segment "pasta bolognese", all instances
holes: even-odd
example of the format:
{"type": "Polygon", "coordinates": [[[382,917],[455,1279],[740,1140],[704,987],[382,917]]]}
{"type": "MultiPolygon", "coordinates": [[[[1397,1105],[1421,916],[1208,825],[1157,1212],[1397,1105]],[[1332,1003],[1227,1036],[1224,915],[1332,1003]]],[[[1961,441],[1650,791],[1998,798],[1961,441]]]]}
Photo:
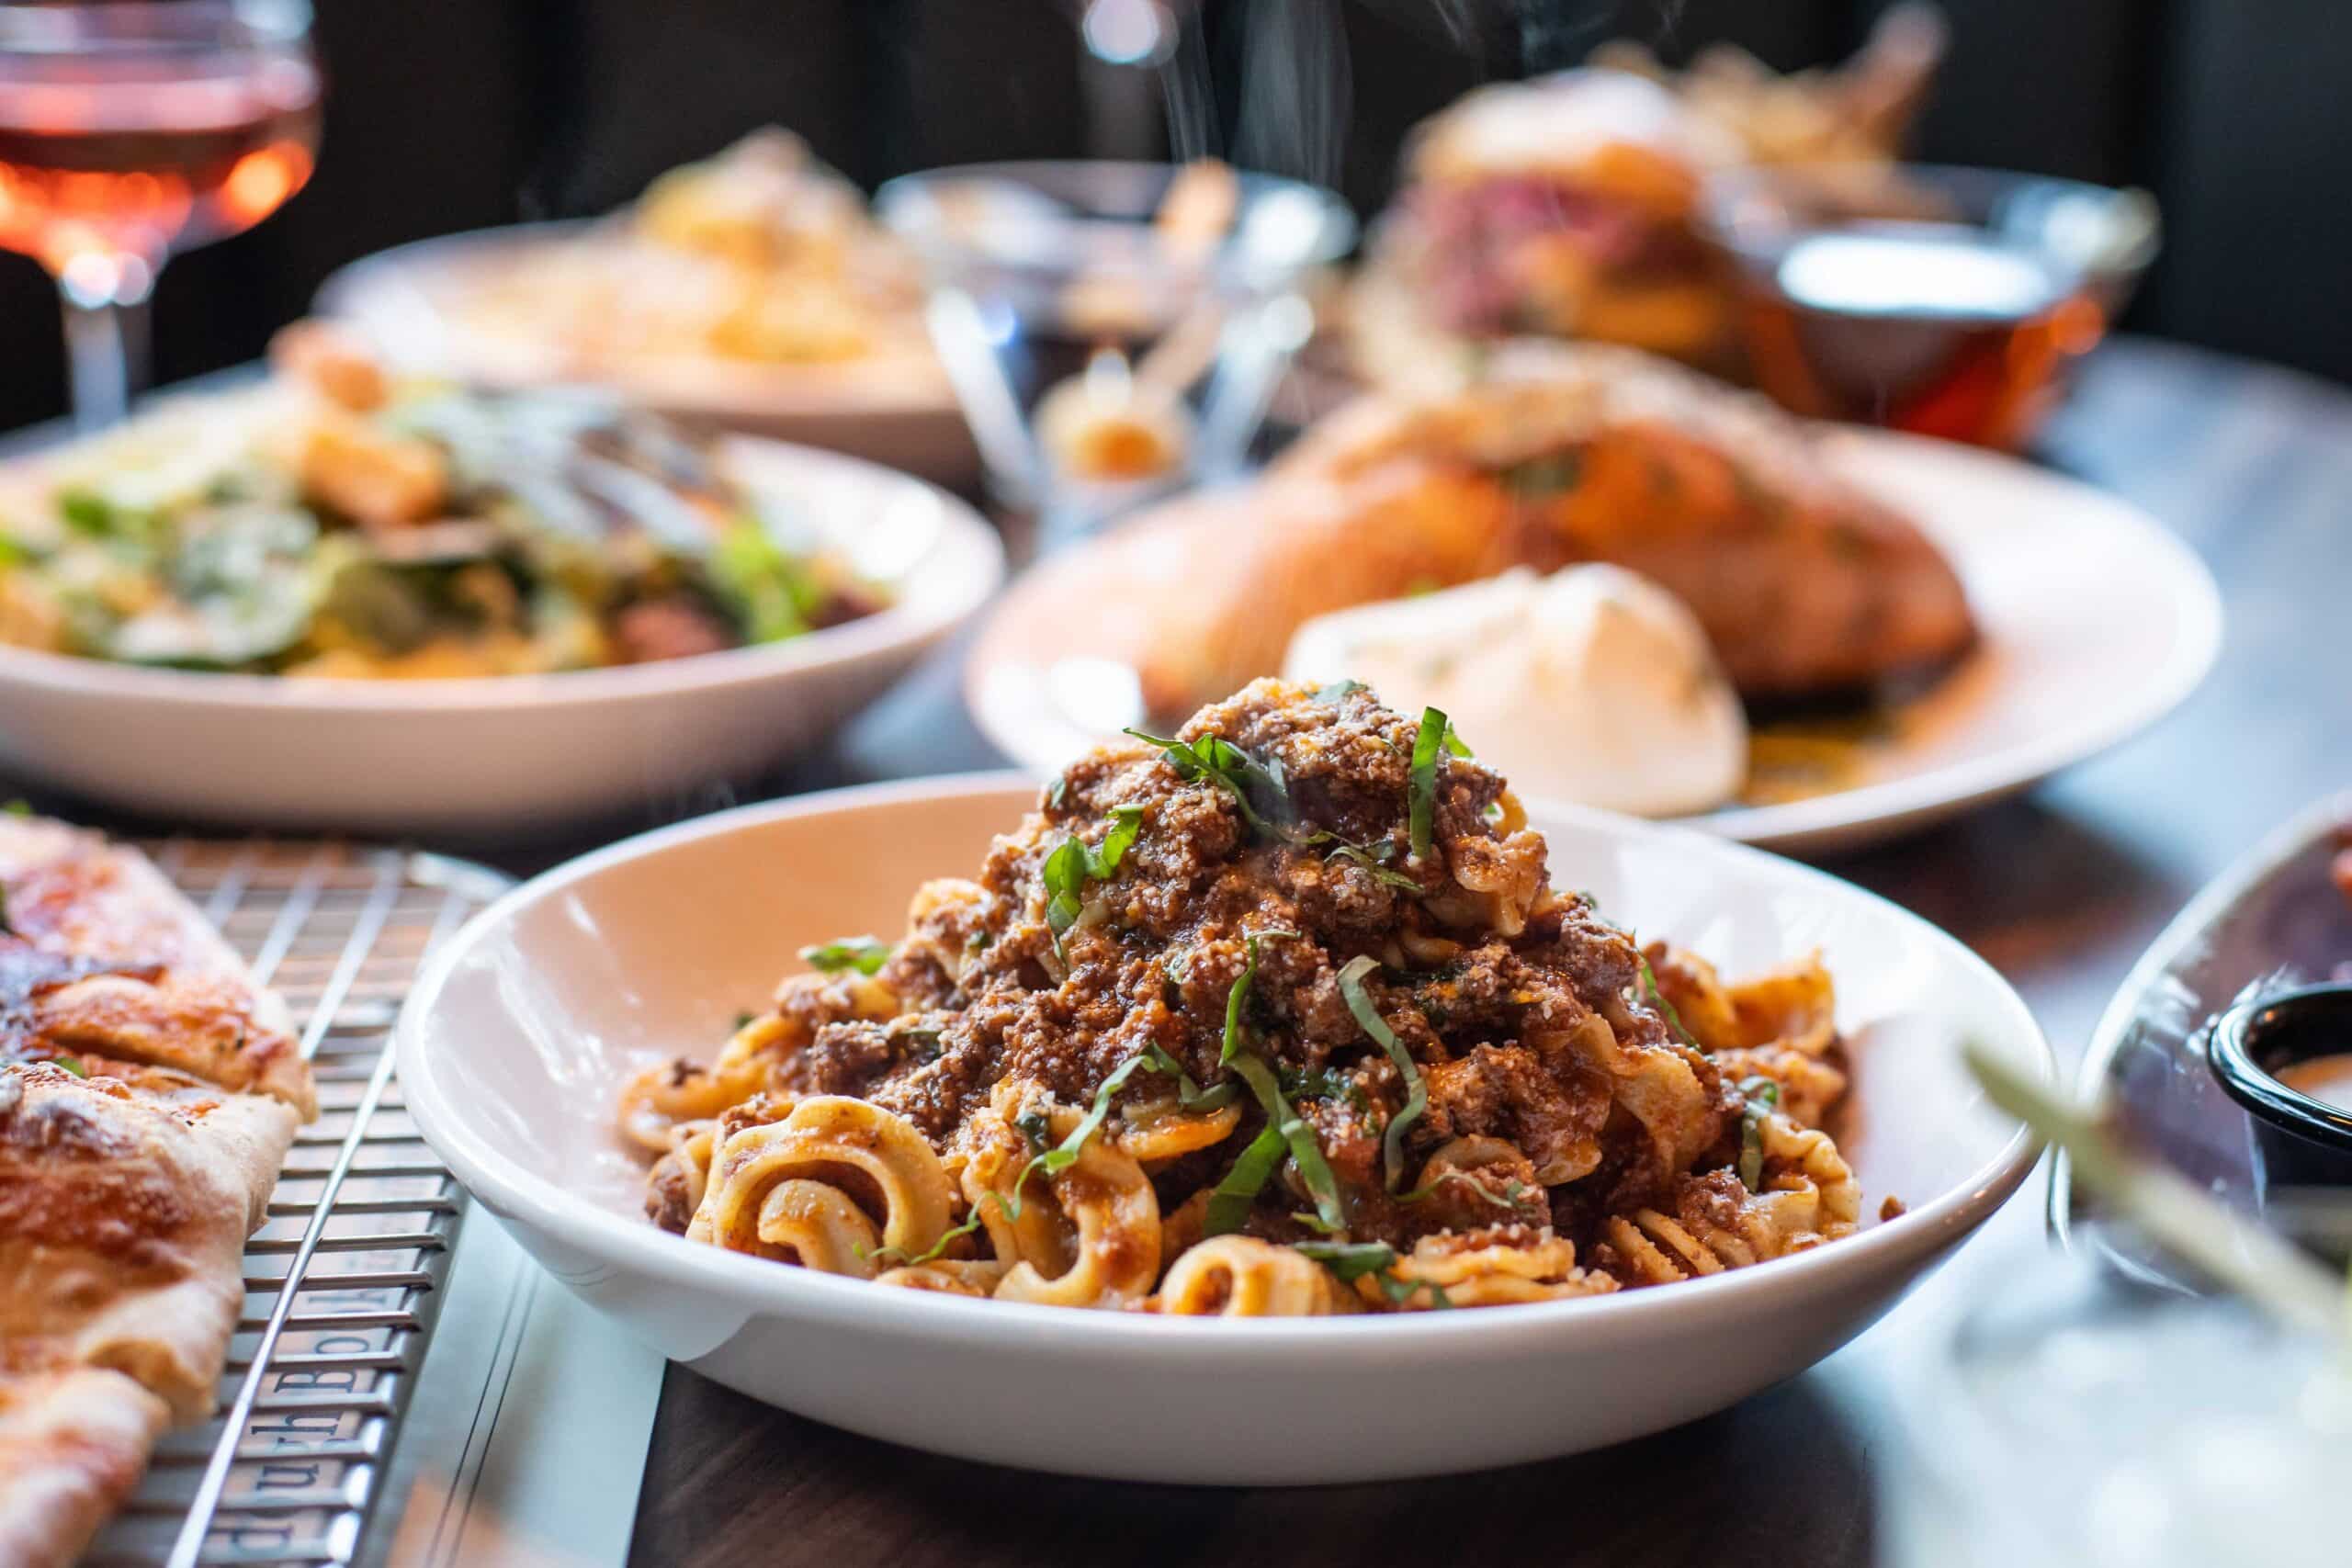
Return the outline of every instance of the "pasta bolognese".
{"type": "Polygon", "coordinates": [[[649,1156],[648,1215],[690,1240],[878,1283],[1004,1301],[1197,1315],[1318,1315],[1540,1302],[1670,1282],[1779,1258],[1848,1235],[1861,1223],[1860,1185],[1824,1124],[1847,1089],[1832,981],[1816,955],[1734,984],[1691,952],[1636,942],[1585,896],[1554,889],[1542,835],[1435,709],[1408,720],[1351,682],[1316,690],[1261,680],[1165,736],[1097,749],[1063,773],[971,880],[938,879],[919,889],[898,942],[858,938],[820,946],[707,1065],[679,1059],[637,1074],[619,1097],[622,1134],[649,1156]]]}

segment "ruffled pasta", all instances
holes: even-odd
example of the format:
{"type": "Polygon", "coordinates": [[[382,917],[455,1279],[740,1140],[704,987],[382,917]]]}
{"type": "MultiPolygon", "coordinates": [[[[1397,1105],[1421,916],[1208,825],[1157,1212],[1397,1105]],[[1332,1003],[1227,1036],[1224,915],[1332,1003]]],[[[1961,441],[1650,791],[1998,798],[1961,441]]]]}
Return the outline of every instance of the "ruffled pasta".
{"type": "Polygon", "coordinates": [[[1751,1193],[1732,1181],[1730,1193],[1694,1182],[1672,1214],[1647,1206],[1603,1221],[1603,1239],[1626,1283],[1668,1283],[1767,1261],[1853,1234],[1860,1221],[1860,1191],[1851,1171],[1828,1135],[1775,1114],[1765,1119],[1761,1131],[1764,1168],[1762,1190],[1751,1193]]]}
{"type": "Polygon", "coordinates": [[[1295,1250],[1238,1235],[1209,1238],[1186,1248],[1168,1269],[1153,1304],[1156,1311],[1175,1315],[1262,1316],[1319,1316],[1361,1309],[1353,1296],[1344,1293],[1327,1269],[1295,1250]]]}
{"type": "Polygon", "coordinates": [[[995,1292],[997,1299],[1055,1305],[1113,1307],[1138,1303],[1149,1294],[1159,1269],[1160,1231],[1159,1205],[1150,1180],[1135,1158],[1099,1136],[1088,1142],[1069,1167],[1049,1174],[1034,1169],[1026,1141],[1014,1128],[1025,1114],[1042,1115],[1054,1141],[1068,1139],[1083,1118],[1077,1109],[1057,1104],[1033,1087],[1009,1079],[998,1086],[989,1112],[994,1123],[978,1127],[961,1178],[966,1199],[987,1230],[995,1258],[1011,1266],[995,1292]]]}
{"type": "Polygon", "coordinates": [[[796,1102],[779,1120],[730,1129],[725,1121],[704,1198],[688,1229],[688,1238],[831,1272],[871,1278],[880,1269],[875,1255],[886,1247],[907,1258],[930,1253],[949,1228],[953,1197],[940,1157],[910,1122],[864,1100],[827,1095],[796,1102]]]}
{"type": "Polygon", "coordinates": [[[1574,1245],[1548,1230],[1517,1226],[1499,1231],[1425,1237],[1396,1261],[1384,1279],[1370,1276],[1358,1281],[1359,1292],[1368,1303],[1386,1300],[1408,1310],[1520,1303],[1607,1293],[1619,1288],[1611,1276],[1577,1268],[1574,1245]]]}

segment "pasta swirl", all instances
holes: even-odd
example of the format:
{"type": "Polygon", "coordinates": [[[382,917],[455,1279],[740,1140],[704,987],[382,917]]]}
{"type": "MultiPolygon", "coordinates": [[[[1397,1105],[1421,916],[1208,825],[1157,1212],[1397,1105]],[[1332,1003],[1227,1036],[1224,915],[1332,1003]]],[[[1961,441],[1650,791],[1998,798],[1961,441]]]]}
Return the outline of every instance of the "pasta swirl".
{"type": "Polygon", "coordinates": [[[830,1271],[871,1278],[878,1268],[872,1256],[884,1245],[910,1257],[929,1253],[948,1228],[953,1196],[940,1159],[919,1132],[903,1118],[861,1100],[822,1095],[798,1101],[780,1120],[728,1131],[718,1150],[703,1200],[687,1232],[688,1237],[830,1271]],[[877,1238],[876,1221],[857,1201],[864,1197],[881,1215],[877,1238]]]}
{"type": "Polygon", "coordinates": [[[1032,1170],[1024,1141],[1011,1124],[1026,1109],[1043,1113],[1053,1140],[1068,1138],[1084,1118],[1077,1109],[1057,1104],[1032,1087],[1010,1079],[998,1086],[990,1113],[994,1126],[978,1126],[962,1176],[965,1195],[988,1232],[995,1257],[1011,1267],[996,1292],[997,1299],[1076,1306],[1119,1306],[1139,1302],[1149,1294],[1159,1267],[1160,1224],[1157,1196],[1137,1160],[1098,1134],[1082,1147],[1075,1163],[1048,1176],[1032,1170]]]}
{"type": "Polygon", "coordinates": [[[1353,1298],[1342,1292],[1327,1269],[1289,1247],[1273,1246],[1252,1237],[1235,1235],[1202,1240],[1181,1254],[1168,1270],[1154,1303],[1160,1313],[1181,1315],[1261,1316],[1319,1316],[1358,1309],[1353,1298]]]}

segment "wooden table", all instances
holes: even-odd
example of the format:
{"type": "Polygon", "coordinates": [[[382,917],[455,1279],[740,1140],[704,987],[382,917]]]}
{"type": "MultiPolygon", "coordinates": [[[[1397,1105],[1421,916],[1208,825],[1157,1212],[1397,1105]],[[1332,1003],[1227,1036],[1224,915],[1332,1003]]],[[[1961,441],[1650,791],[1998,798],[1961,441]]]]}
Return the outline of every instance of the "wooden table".
{"type": "MultiPolygon", "coordinates": [[[[935,1458],[832,1430],[758,1404],[678,1366],[669,1370],[636,1523],[632,1563],[910,1568],[1114,1562],[1124,1568],[1272,1562],[1796,1563],[1816,1568],[1872,1562],[1889,1544],[1884,1490],[1910,1484],[1903,1379],[1920,1358],[1935,1354],[1954,1312],[2040,1259],[2042,1188],[2037,1180],[1891,1318],[1808,1373],[1724,1413],[1642,1441],[1579,1458],[1443,1481],[1300,1491],[1205,1490],[1062,1480],[935,1458]]],[[[2064,1059],[2074,1057],[2132,959],[2191,893],[2284,817],[2352,776],[2352,393],[2288,373],[2175,347],[2126,340],[2097,354],[2044,445],[2047,461],[2147,506],[2201,553],[2220,579],[2230,617],[2225,653],[2206,687],[2158,729],[2017,800],[1830,868],[1916,909],[1970,942],[2020,988],[2064,1059]]],[[[774,786],[784,791],[1001,765],[965,716],[956,682],[961,647],[949,649],[774,786]]],[[[581,843],[484,853],[480,846],[452,846],[526,873],[581,843]]],[[[54,425],[0,439],[1,452],[58,438],[54,425]]]]}
{"type": "MultiPolygon", "coordinates": [[[[1954,1312],[2039,1258],[2042,1187],[2037,1179],[1945,1270],[1880,1325],[1807,1374],[1718,1416],[1603,1453],[1451,1480],[1320,1490],[1206,1490],[1059,1480],[935,1458],[844,1434],[760,1405],[678,1366],[670,1368],[638,1516],[631,1562],[642,1565],[746,1564],[973,1568],[994,1564],[1473,1563],[1869,1563],[1889,1544],[1884,1489],[1911,1483],[1900,1390],[1908,1367],[1936,1350],[1954,1312]]],[[[2221,581],[2231,620],[2217,671],[2183,710],[2153,732],[2018,799],[1901,843],[1829,865],[1952,931],[1999,967],[2033,1006],[2063,1058],[2073,1058],[2132,959],[2192,891],[2289,813],[2352,780],[2352,395],[2293,375],[2171,346],[2124,341],[2097,354],[2044,446],[2049,462],[2145,505],[2200,551],[2221,581]]],[[[997,765],[960,709],[951,649],[783,782],[794,788],[997,765]]]]}

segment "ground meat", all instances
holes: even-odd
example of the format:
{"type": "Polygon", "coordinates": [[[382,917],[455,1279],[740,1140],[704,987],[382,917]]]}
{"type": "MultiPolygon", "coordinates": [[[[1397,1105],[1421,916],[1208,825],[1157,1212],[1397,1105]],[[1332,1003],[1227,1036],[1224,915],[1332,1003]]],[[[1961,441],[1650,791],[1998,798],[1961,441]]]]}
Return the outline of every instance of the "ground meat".
{"type": "Polygon", "coordinates": [[[871,1022],[845,1022],[824,1025],[797,1059],[790,1085],[798,1093],[863,1096],[873,1083],[899,1062],[899,1054],[891,1032],[882,1024],[871,1022]]]}
{"type": "Polygon", "coordinates": [[[1519,1146],[1548,1186],[1589,1173],[1600,1157],[1599,1135],[1611,1105],[1607,1083],[1577,1073],[1555,1073],[1525,1047],[1481,1045],[1456,1061],[1430,1067],[1424,1075],[1429,1089],[1430,1137],[1440,1141],[1457,1136],[1487,1135],[1504,1139],[1519,1146]]]}
{"type": "Polygon", "coordinates": [[[695,1206],[692,1194],[692,1179],[677,1154],[663,1156],[649,1172],[643,1206],[648,1218],[660,1228],[676,1235],[684,1235],[692,1219],[695,1206]]]}

